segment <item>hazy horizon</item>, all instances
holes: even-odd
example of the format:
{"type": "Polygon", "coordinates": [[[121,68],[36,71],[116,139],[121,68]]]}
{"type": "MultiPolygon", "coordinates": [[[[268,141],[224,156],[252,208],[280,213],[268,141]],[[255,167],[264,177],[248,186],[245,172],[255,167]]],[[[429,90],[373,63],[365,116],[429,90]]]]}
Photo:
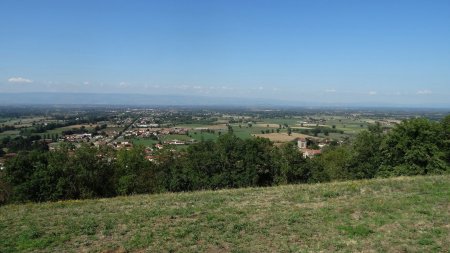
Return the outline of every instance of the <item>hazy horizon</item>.
{"type": "Polygon", "coordinates": [[[1,104],[7,104],[9,94],[51,93],[56,94],[121,94],[130,99],[136,94],[156,97],[181,96],[191,99],[193,104],[198,104],[197,98],[214,101],[260,101],[277,104],[347,105],[437,107],[450,107],[450,1],[257,1],[132,1],[7,1],[0,2],[0,59],[0,84],[1,104]]]}
{"type": "Polygon", "coordinates": [[[277,108],[312,108],[371,109],[390,109],[432,109],[450,111],[450,105],[445,103],[413,104],[383,103],[358,102],[349,103],[317,102],[311,101],[270,99],[258,98],[215,97],[210,96],[188,95],[166,95],[136,94],[106,93],[85,93],[81,92],[75,93],[47,92],[24,92],[22,93],[0,93],[0,106],[5,106],[40,105],[44,106],[53,105],[84,106],[82,105],[107,106],[179,106],[228,107],[248,107],[276,109],[277,108]]]}

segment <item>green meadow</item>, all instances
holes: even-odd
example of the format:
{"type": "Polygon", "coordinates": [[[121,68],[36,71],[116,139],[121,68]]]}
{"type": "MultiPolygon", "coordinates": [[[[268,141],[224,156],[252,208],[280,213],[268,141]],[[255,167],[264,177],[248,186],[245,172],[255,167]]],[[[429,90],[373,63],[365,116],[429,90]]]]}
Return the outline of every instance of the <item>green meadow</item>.
{"type": "Polygon", "coordinates": [[[184,193],[169,193],[100,199],[36,203],[13,204],[0,207],[0,252],[214,252],[330,252],[334,251],[349,252],[449,252],[450,246],[450,175],[391,178],[304,185],[291,185],[263,188],[252,188],[184,193]]]}

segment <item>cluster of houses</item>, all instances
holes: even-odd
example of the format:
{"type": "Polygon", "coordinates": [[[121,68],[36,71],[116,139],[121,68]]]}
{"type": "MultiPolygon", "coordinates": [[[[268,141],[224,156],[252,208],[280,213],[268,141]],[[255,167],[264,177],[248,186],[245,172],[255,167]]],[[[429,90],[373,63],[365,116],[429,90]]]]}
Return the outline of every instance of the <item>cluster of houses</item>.
{"type": "Polygon", "coordinates": [[[376,122],[378,122],[383,126],[392,126],[397,125],[401,123],[401,120],[387,119],[383,119],[378,121],[376,122]]]}
{"type": "Polygon", "coordinates": [[[158,128],[160,125],[156,123],[155,122],[153,117],[140,117],[138,120],[137,119],[133,125],[134,127],[143,128],[158,128]]]}
{"type": "Polygon", "coordinates": [[[159,135],[165,135],[176,134],[185,135],[189,132],[187,128],[180,128],[174,127],[176,128],[134,128],[130,130],[124,131],[123,136],[127,138],[134,137],[141,137],[146,138],[154,136],[156,137],[159,135]]]}
{"type": "MultiPolygon", "coordinates": [[[[148,161],[157,163],[159,157],[158,155],[154,153],[154,149],[149,147],[148,146],[145,150],[145,157],[148,161]]],[[[155,147],[157,149],[161,149],[164,147],[160,144],[156,144],[155,147]]]]}
{"type": "Polygon", "coordinates": [[[322,126],[322,127],[326,125],[322,124],[316,123],[311,123],[307,121],[302,121],[304,122],[300,122],[300,123],[296,125],[299,125],[303,127],[315,127],[322,126]]]}
{"type": "Polygon", "coordinates": [[[111,145],[113,148],[118,149],[127,149],[127,150],[132,148],[133,146],[134,145],[130,142],[126,141],[123,141],[119,142],[113,142],[107,145],[111,145]]]}
{"type": "Polygon", "coordinates": [[[158,135],[158,131],[156,130],[152,130],[148,129],[138,128],[139,129],[134,129],[125,131],[122,135],[126,138],[135,137],[139,137],[148,138],[154,136],[156,137],[158,135]]]}
{"type": "MultiPolygon", "coordinates": [[[[56,150],[61,142],[68,142],[74,144],[76,148],[83,143],[91,143],[96,147],[108,145],[116,149],[130,149],[133,147],[133,143],[126,140],[132,137],[141,138],[148,138],[153,137],[157,139],[159,135],[179,134],[182,135],[188,134],[188,128],[159,128],[155,129],[145,128],[135,128],[126,131],[121,135],[126,138],[123,140],[121,136],[117,139],[112,137],[107,137],[100,135],[96,135],[94,136],[90,133],[86,133],[66,135],[60,137],[57,142],[48,141],[48,145],[50,150],[56,150]]],[[[162,149],[166,145],[183,145],[190,144],[195,142],[195,140],[184,141],[175,139],[173,140],[168,140],[161,144],[156,144],[155,147],[157,149],[162,149]]]]}
{"type": "Polygon", "coordinates": [[[303,138],[298,138],[297,141],[297,145],[298,149],[302,152],[304,158],[308,157],[311,158],[317,155],[321,154],[322,148],[326,145],[322,143],[318,145],[320,149],[312,149],[308,148],[308,143],[307,139],[303,138]]]}
{"type": "Polygon", "coordinates": [[[176,139],[174,140],[167,141],[164,143],[171,145],[184,145],[187,143],[185,142],[180,140],[176,140],[176,139]]]}
{"type": "Polygon", "coordinates": [[[83,133],[81,134],[77,134],[65,135],[58,138],[58,142],[54,142],[46,139],[42,141],[44,141],[48,144],[50,152],[51,151],[57,149],[59,145],[59,143],[64,142],[75,144],[75,146],[79,146],[82,143],[91,143],[95,146],[97,147],[101,146],[106,145],[111,142],[112,138],[113,137],[107,137],[100,135],[96,135],[94,136],[90,133],[83,133]]]}
{"type": "Polygon", "coordinates": [[[127,118],[125,119],[116,119],[115,122],[118,128],[119,127],[124,127],[131,124],[132,122],[133,124],[133,119],[131,118],[127,118]]]}
{"type": "Polygon", "coordinates": [[[60,140],[70,142],[78,142],[76,143],[83,142],[87,142],[91,141],[92,137],[92,134],[90,133],[83,133],[79,134],[75,134],[67,135],[60,137],[60,140]]]}

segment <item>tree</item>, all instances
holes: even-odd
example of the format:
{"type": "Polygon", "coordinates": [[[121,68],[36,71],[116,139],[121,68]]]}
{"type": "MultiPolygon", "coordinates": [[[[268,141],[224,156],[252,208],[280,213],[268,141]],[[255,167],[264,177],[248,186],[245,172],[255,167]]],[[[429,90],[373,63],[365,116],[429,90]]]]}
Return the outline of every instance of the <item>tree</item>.
{"type": "Polygon", "coordinates": [[[0,171],[0,205],[8,202],[12,193],[12,191],[11,187],[7,182],[3,171],[0,171]]]}
{"type": "Polygon", "coordinates": [[[450,115],[447,115],[441,122],[443,133],[443,144],[442,148],[444,151],[445,155],[445,159],[447,162],[447,166],[450,166],[450,115]]]}
{"type": "Polygon", "coordinates": [[[317,128],[317,127],[313,129],[312,130],[314,136],[318,136],[318,132],[319,134],[321,132],[320,128],[317,128]]]}
{"type": "Polygon", "coordinates": [[[114,177],[115,166],[112,160],[108,158],[111,158],[112,154],[108,154],[106,150],[102,151],[94,146],[84,144],[75,150],[75,153],[71,160],[70,168],[73,172],[73,182],[77,190],[76,193],[77,196],[72,198],[87,198],[107,196],[113,196],[115,195],[113,183],[114,177]],[[111,162],[107,161],[111,160],[111,162]]]}
{"type": "Polygon", "coordinates": [[[313,181],[317,181],[321,182],[331,180],[344,180],[353,179],[354,177],[349,169],[351,161],[352,155],[352,151],[350,146],[341,146],[337,147],[329,147],[323,151],[321,155],[311,160],[316,164],[311,176],[313,181]]]}
{"type": "Polygon", "coordinates": [[[228,127],[228,133],[231,134],[233,133],[233,127],[230,125],[226,126],[228,127]]]}
{"type": "Polygon", "coordinates": [[[42,201],[49,200],[49,198],[41,194],[42,180],[43,178],[39,176],[41,171],[44,171],[47,164],[47,154],[36,150],[30,151],[32,152],[24,151],[20,152],[13,158],[6,161],[5,178],[6,182],[13,187],[13,194],[12,199],[18,201],[42,201]]]}
{"type": "Polygon", "coordinates": [[[155,177],[154,176],[155,172],[151,162],[145,159],[145,150],[143,146],[136,146],[129,150],[123,149],[118,151],[117,158],[117,168],[115,177],[116,181],[116,190],[118,194],[125,195],[139,193],[145,193],[154,192],[156,187],[155,177]]]}
{"type": "Polygon", "coordinates": [[[289,142],[284,144],[280,147],[276,156],[276,167],[279,167],[275,176],[275,183],[279,184],[292,183],[303,183],[307,182],[310,175],[310,171],[304,158],[294,142],[289,142]]]}
{"type": "Polygon", "coordinates": [[[350,166],[354,178],[360,179],[363,178],[371,178],[375,176],[378,172],[380,164],[382,160],[380,150],[380,146],[382,141],[384,137],[380,128],[376,127],[372,127],[367,131],[363,131],[358,134],[355,140],[352,145],[353,149],[353,155],[350,166]]]}
{"type": "Polygon", "coordinates": [[[274,150],[273,143],[269,139],[265,138],[252,138],[244,140],[243,147],[243,151],[239,153],[243,163],[242,167],[244,171],[243,177],[246,181],[244,185],[239,186],[267,186],[272,185],[277,168],[274,164],[274,150]]]}
{"type": "Polygon", "coordinates": [[[412,175],[439,174],[448,171],[448,164],[444,161],[445,157],[444,146],[445,134],[442,130],[442,125],[423,118],[419,118],[404,121],[392,129],[383,141],[381,145],[381,151],[383,158],[380,170],[380,175],[384,176],[393,175],[412,175]]]}

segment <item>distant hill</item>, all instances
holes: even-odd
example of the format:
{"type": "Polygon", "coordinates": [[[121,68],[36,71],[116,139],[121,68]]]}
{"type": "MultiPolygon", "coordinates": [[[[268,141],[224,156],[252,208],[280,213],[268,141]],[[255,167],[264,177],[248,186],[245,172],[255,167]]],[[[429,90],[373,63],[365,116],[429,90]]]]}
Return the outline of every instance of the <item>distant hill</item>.
{"type": "Polygon", "coordinates": [[[419,104],[391,104],[369,103],[321,103],[305,99],[299,99],[298,101],[274,99],[253,98],[229,97],[194,96],[189,94],[183,95],[162,95],[140,94],[123,94],[113,93],[109,94],[103,93],[71,93],[31,92],[29,93],[0,93],[0,105],[124,105],[147,106],[249,106],[272,107],[306,107],[333,108],[337,107],[344,108],[381,108],[385,109],[394,108],[435,108],[449,110],[450,104],[427,104],[423,105],[419,104]]]}
{"type": "Polygon", "coordinates": [[[134,252],[327,252],[343,251],[352,252],[448,252],[450,248],[450,175],[393,178],[306,185],[290,185],[276,187],[147,195],[91,200],[63,201],[51,203],[0,206],[0,252],[40,251],[51,252],[134,252]]]}

